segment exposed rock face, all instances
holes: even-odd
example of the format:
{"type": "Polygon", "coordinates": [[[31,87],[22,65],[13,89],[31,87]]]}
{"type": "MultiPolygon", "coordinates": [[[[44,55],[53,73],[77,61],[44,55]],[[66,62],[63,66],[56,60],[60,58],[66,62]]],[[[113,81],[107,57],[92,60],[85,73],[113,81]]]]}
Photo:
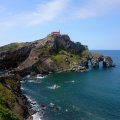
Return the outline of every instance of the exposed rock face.
{"type": "Polygon", "coordinates": [[[99,55],[95,55],[88,52],[88,50],[87,46],[83,45],[79,42],[75,43],[71,41],[68,35],[48,35],[46,38],[33,42],[26,44],[17,44],[17,46],[13,44],[12,43],[12,48],[9,44],[4,50],[4,46],[0,48],[0,69],[5,69],[5,68],[10,70],[9,73],[13,73],[13,75],[8,75],[4,77],[0,77],[0,101],[3,97],[4,98],[3,100],[8,108],[10,110],[14,112],[21,120],[25,118],[26,120],[29,116],[29,119],[33,119],[28,115],[32,115],[30,114],[35,112],[30,110],[31,106],[27,101],[26,97],[22,95],[21,94],[20,85],[21,87],[19,75],[24,76],[30,74],[34,76],[37,74],[47,74],[50,72],[54,72],[59,71],[57,72],[64,71],[74,71],[78,72],[81,71],[85,71],[88,67],[88,63],[90,59],[92,65],[95,69],[99,67],[99,62],[103,61],[103,67],[114,67],[113,62],[111,58],[107,56],[99,55]],[[13,48],[14,45],[14,50],[13,48]]]}
{"type": "Polygon", "coordinates": [[[109,57],[104,57],[103,62],[103,67],[106,67],[104,68],[109,67],[114,67],[115,65],[113,63],[113,59],[112,61],[111,57],[107,56],[109,57]]]}
{"type": "MultiPolygon", "coordinates": [[[[23,76],[26,74],[30,74],[31,71],[38,73],[44,73],[46,74],[50,72],[58,71],[58,67],[55,62],[52,58],[53,55],[57,54],[60,50],[64,50],[72,54],[75,54],[80,55],[82,51],[87,50],[87,46],[85,46],[80,43],[79,42],[75,43],[71,41],[68,35],[66,35],[54,36],[50,35],[45,38],[41,40],[36,41],[26,46],[19,48],[16,49],[12,51],[1,52],[0,55],[0,68],[15,68],[14,71],[18,72],[23,76]]],[[[64,71],[64,68],[60,68],[63,69],[64,71]]]]}
{"type": "Polygon", "coordinates": [[[87,69],[86,66],[74,65],[71,69],[71,71],[79,72],[84,71],[88,70],[87,69]]]}
{"type": "Polygon", "coordinates": [[[0,69],[4,69],[7,68],[5,69],[13,68],[17,67],[17,66],[21,64],[19,63],[22,63],[28,56],[30,52],[32,47],[30,46],[23,46],[25,47],[18,48],[12,51],[10,51],[0,52],[0,69]]]}
{"type": "Polygon", "coordinates": [[[54,39],[54,43],[52,49],[53,51],[57,51],[61,49],[66,50],[64,51],[68,51],[74,54],[80,54],[82,50],[88,49],[87,48],[87,46],[81,45],[82,44],[78,42],[76,43],[72,42],[69,37],[68,35],[62,35],[59,37],[57,37],[54,39]]]}
{"type": "Polygon", "coordinates": [[[30,116],[29,109],[30,111],[31,106],[29,102],[28,102],[26,97],[21,94],[20,86],[21,88],[20,78],[18,76],[12,75],[7,75],[3,77],[0,77],[0,85],[1,83],[4,87],[4,89],[1,89],[0,94],[0,98],[1,96],[0,100],[3,100],[8,109],[15,113],[21,120],[26,119],[30,116]],[[1,92],[4,91],[4,93],[1,92]],[[6,95],[1,95],[4,94],[6,95]]]}
{"type": "Polygon", "coordinates": [[[106,68],[110,67],[114,67],[116,65],[114,65],[112,60],[111,57],[108,56],[98,55],[97,56],[93,55],[90,59],[91,63],[94,69],[95,68],[99,68],[99,62],[103,62],[103,67],[106,68]]]}
{"type": "Polygon", "coordinates": [[[48,74],[49,72],[62,71],[69,70],[73,69],[70,67],[73,66],[75,64],[79,64],[77,68],[81,69],[81,66],[87,68],[88,68],[88,60],[91,60],[92,66],[95,67],[99,67],[99,63],[100,61],[104,61],[103,64],[104,67],[111,67],[113,63],[112,64],[112,60],[110,57],[100,56],[94,56],[90,57],[88,54],[87,56],[83,55],[82,54],[83,51],[88,51],[88,50],[87,46],[83,45],[80,43],[79,42],[75,43],[71,41],[68,35],[48,35],[46,38],[32,42],[22,47],[15,48],[14,50],[10,51],[0,52],[0,69],[5,68],[14,68],[11,72],[16,74],[18,73],[22,76],[29,74],[32,72],[44,74],[48,74]],[[62,51],[64,51],[63,53],[59,53],[62,51]]]}

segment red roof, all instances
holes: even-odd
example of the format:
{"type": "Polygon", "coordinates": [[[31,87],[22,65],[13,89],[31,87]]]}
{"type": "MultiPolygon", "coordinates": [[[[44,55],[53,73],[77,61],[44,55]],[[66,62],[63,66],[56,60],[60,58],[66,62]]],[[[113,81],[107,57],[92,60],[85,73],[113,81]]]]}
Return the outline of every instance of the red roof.
{"type": "Polygon", "coordinates": [[[50,33],[53,35],[60,35],[60,32],[54,32],[50,33]]]}

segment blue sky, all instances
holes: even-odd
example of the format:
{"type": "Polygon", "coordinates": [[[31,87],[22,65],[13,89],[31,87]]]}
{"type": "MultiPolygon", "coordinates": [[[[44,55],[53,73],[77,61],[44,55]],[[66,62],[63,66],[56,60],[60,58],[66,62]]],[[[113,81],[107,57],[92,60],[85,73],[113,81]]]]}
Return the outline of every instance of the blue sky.
{"type": "Polygon", "coordinates": [[[12,42],[22,42],[33,41],[42,38],[46,37],[45,36],[53,31],[61,31],[61,33],[69,35],[72,41],[78,41],[82,43],[83,44],[88,45],[89,49],[120,49],[120,0],[31,0],[33,1],[27,0],[0,0],[0,46],[11,43],[12,42]]]}

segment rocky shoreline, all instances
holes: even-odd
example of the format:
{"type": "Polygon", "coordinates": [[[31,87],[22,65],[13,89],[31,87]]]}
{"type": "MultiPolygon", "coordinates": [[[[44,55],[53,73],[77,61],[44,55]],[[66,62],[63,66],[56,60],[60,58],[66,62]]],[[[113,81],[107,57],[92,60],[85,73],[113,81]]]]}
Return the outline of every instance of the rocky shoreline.
{"type": "Polygon", "coordinates": [[[11,74],[7,75],[5,75],[1,77],[0,78],[0,84],[2,84],[5,88],[7,93],[8,92],[9,94],[9,91],[11,96],[10,97],[9,99],[5,98],[7,99],[3,99],[5,104],[9,110],[13,112],[14,114],[15,112],[16,117],[17,115],[19,119],[22,120],[32,120],[32,115],[36,113],[36,111],[32,109],[31,103],[28,100],[26,96],[22,94],[21,87],[21,82],[20,84],[21,78],[17,75],[18,76],[11,74]],[[13,97],[12,99],[11,97],[12,95],[13,97]],[[15,100],[14,101],[14,102],[11,101],[15,100]]]}
{"type": "MultiPolygon", "coordinates": [[[[92,67],[95,68],[99,68],[99,63],[102,62],[104,68],[115,67],[115,65],[114,65],[111,57],[98,54],[91,53],[86,45],[83,45],[79,42],[73,42],[68,35],[61,34],[57,35],[49,34],[48,36],[42,39],[34,41],[35,42],[18,43],[14,43],[1,47],[0,48],[0,69],[4,69],[8,70],[7,74],[1,77],[0,78],[0,84],[4,93],[4,89],[6,90],[6,94],[8,94],[8,98],[2,96],[4,94],[1,94],[1,99],[4,98],[3,100],[8,109],[14,113],[22,120],[32,120],[32,116],[36,111],[33,110],[31,105],[27,98],[22,93],[21,88],[20,90],[21,84],[20,82],[24,76],[29,75],[34,78],[37,74],[46,75],[50,73],[71,71],[80,72],[88,71],[87,70],[89,67],[88,63],[90,62],[92,67]],[[12,94],[11,95],[10,97],[8,93],[12,94]],[[12,100],[11,96],[13,96],[12,100]]],[[[16,119],[14,120],[18,120],[20,119],[16,119]]]]}

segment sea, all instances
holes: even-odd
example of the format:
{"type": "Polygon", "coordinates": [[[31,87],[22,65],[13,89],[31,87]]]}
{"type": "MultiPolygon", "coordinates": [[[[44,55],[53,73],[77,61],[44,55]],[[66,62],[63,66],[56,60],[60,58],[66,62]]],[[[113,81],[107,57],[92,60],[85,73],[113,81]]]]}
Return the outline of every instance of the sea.
{"type": "Polygon", "coordinates": [[[33,115],[34,120],[120,120],[120,50],[97,50],[91,52],[99,53],[110,56],[113,60],[117,67],[113,68],[103,68],[101,62],[99,69],[92,69],[90,65],[90,69],[85,72],[70,72],[56,73],[52,73],[46,76],[39,76],[39,75],[35,78],[34,79],[27,77],[25,77],[21,83],[22,83],[22,87],[21,87],[23,94],[27,96],[32,105],[34,109],[38,111],[37,113],[33,115]]]}

